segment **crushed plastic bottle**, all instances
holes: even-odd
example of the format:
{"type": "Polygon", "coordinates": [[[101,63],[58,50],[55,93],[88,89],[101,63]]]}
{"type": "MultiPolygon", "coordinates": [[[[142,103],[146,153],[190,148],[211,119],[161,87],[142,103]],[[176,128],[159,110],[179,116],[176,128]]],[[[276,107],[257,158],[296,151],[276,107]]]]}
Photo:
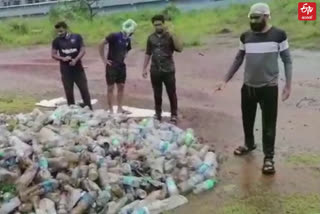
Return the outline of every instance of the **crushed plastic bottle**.
{"type": "Polygon", "coordinates": [[[209,179],[202,183],[197,185],[194,189],[193,192],[195,194],[200,194],[206,191],[213,189],[216,184],[216,180],[212,179],[209,179]]]}

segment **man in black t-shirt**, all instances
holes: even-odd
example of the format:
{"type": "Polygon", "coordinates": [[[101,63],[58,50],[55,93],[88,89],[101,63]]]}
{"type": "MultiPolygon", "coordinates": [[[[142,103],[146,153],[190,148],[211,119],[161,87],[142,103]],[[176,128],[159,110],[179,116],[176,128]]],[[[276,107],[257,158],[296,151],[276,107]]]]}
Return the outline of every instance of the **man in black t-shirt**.
{"type": "Polygon", "coordinates": [[[56,39],[52,43],[52,58],[60,62],[60,70],[63,84],[68,104],[69,105],[75,105],[74,92],[74,83],[78,86],[85,106],[87,106],[92,109],[90,94],[88,88],[87,80],[85,72],[82,63],[81,59],[85,54],[85,49],[82,37],[78,34],[73,34],[68,32],[68,25],[64,22],[58,22],[55,26],[58,35],[56,39]]]}
{"type": "Polygon", "coordinates": [[[122,31],[114,33],[109,34],[101,43],[99,49],[100,55],[105,65],[106,71],[106,80],[108,87],[108,105],[110,113],[113,113],[113,98],[114,84],[117,84],[118,94],[117,93],[118,109],[118,113],[129,113],[122,108],[122,104],[124,91],[124,87],[126,80],[126,69],[125,58],[127,54],[131,49],[131,37],[133,34],[137,25],[133,20],[130,19],[123,23],[122,31]],[[106,58],[104,48],[108,43],[108,53],[106,58]]]}

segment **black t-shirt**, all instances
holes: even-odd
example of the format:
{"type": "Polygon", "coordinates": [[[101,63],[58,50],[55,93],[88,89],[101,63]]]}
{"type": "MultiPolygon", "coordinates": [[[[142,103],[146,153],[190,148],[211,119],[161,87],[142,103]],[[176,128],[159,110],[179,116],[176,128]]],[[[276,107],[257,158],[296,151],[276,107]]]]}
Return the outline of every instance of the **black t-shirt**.
{"type": "Polygon", "coordinates": [[[123,33],[121,32],[117,32],[119,33],[113,33],[109,34],[106,38],[106,40],[108,43],[109,44],[108,59],[112,61],[112,66],[119,66],[124,65],[124,60],[126,55],[131,49],[131,40],[129,37],[125,37],[123,33]]]}
{"type": "MultiPolygon", "coordinates": [[[[84,45],[84,43],[81,35],[77,34],[67,34],[67,36],[63,38],[59,37],[56,38],[52,43],[52,48],[56,50],[58,50],[60,56],[63,57],[69,56],[73,59],[77,57],[81,49],[84,45]]],[[[69,62],[66,62],[60,61],[61,68],[70,68],[69,62]]],[[[77,68],[83,68],[81,60],[80,59],[74,67],[77,68]]]]}

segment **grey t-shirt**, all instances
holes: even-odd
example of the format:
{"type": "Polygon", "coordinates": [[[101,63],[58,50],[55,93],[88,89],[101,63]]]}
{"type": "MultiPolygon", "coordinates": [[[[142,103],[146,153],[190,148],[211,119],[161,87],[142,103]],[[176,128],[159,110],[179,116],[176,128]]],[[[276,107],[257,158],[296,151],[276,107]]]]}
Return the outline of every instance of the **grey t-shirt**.
{"type": "Polygon", "coordinates": [[[261,33],[257,33],[250,30],[243,33],[240,37],[240,45],[238,54],[227,76],[229,80],[238,69],[242,63],[243,59],[245,59],[244,79],[244,84],[253,87],[274,86],[278,84],[279,74],[279,69],[278,60],[279,54],[285,66],[286,77],[291,80],[292,66],[291,56],[290,56],[288,40],[285,31],[282,30],[275,27],[271,27],[267,32],[261,33]]]}

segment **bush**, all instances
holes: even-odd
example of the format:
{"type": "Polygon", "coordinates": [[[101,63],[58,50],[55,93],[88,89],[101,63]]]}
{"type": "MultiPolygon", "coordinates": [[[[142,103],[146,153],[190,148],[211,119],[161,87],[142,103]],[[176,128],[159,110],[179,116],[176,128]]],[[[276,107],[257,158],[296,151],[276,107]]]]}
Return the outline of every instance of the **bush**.
{"type": "Polygon", "coordinates": [[[174,20],[177,16],[181,14],[181,11],[177,8],[175,4],[171,3],[172,4],[168,4],[170,5],[166,7],[162,12],[163,15],[165,16],[166,20],[170,20],[168,21],[174,20]]]}

